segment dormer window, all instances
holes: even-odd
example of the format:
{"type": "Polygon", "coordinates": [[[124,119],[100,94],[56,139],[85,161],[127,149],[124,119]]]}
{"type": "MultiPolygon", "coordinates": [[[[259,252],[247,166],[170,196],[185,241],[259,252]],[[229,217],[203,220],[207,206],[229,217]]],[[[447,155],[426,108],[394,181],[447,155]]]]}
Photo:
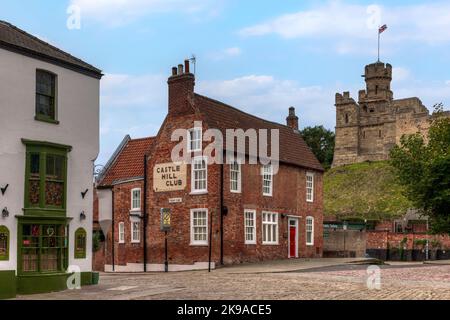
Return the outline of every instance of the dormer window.
{"type": "Polygon", "coordinates": [[[56,122],[56,75],[47,71],[41,70],[36,70],[36,112],[35,119],[43,121],[56,122]]]}

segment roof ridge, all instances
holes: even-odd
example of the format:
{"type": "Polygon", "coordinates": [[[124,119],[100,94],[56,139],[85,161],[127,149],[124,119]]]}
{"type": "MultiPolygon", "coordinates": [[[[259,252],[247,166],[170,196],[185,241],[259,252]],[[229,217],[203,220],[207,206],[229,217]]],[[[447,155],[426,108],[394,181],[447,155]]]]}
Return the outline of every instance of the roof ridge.
{"type": "Polygon", "coordinates": [[[145,140],[154,139],[157,137],[155,136],[148,136],[150,137],[146,137],[138,138],[130,139],[130,141],[134,141],[145,140]]]}
{"type": "MultiPolygon", "coordinates": [[[[84,64],[86,66],[78,66],[86,69],[91,68],[101,74],[101,70],[79,58],[78,58],[67,52],[43,40],[36,36],[31,34],[20,28],[6,21],[2,20],[0,20],[0,24],[3,24],[32,39],[40,43],[41,44],[45,45],[69,58],[71,58],[75,60],[80,63],[84,64]]],[[[35,50],[30,49],[31,51],[36,52],[35,50]]],[[[71,63],[67,61],[66,61],[65,63],[71,63]]],[[[60,60],[62,59],[56,58],[54,58],[60,60]]]]}
{"type": "Polygon", "coordinates": [[[274,125],[282,127],[287,129],[291,129],[293,131],[291,127],[282,124],[277,122],[264,119],[251,114],[241,110],[235,107],[217,100],[197,93],[194,94],[202,98],[206,99],[224,106],[232,109],[236,111],[245,115],[264,122],[273,124],[274,125]]]}

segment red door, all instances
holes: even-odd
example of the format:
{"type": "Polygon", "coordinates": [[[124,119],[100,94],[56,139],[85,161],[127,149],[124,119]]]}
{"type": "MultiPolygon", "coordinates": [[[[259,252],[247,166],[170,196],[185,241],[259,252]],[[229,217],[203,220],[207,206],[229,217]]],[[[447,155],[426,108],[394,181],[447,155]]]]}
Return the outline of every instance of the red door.
{"type": "Polygon", "coordinates": [[[294,226],[290,226],[290,235],[289,242],[290,246],[289,251],[290,249],[290,255],[289,253],[290,258],[295,258],[296,256],[296,229],[298,229],[294,226]]]}

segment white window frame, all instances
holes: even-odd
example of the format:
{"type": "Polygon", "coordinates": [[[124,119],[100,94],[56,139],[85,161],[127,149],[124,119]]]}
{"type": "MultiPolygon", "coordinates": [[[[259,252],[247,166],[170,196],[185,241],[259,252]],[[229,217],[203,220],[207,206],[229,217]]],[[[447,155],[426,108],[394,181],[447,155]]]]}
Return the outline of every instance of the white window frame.
{"type": "Polygon", "coordinates": [[[195,127],[188,130],[188,134],[187,147],[188,152],[195,152],[200,151],[202,150],[202,146],[203,138],[202,128],[198,127],[195,127]],[[193,136],[195,136],[195,133],[199,133],[199,137],[193,140],[193,136]],[[193,143],[195,143],[195,147],[193,149],[192,146],[193,143]]]}
{"type": "Polygon", "coordinates": [[[142,199],[142,195],[141,188],[133,188],[131,191],[131,211],[141,211],[142,199]],[[139,192],[139,198],[137,199],[139,203],[139,206],[137,207],[134,206],[135,199],[134,196],[134,192],[137,191],[139,192]]]}
{"type": "Polygon", "coordinates": [[[244,210],[244,236],[245,244],[255,244],[257,243],[256,238],[256,221],[257,223],[256,214],[256,210],[244,210]],[[253,228],[252,233],[251,233],[253,239],[251,240],[247,239],[247,235],[251,235],[247,231],[247,228],[253,228]],[[247,222],[251,219],[247,219],[247,214],[251,214],[252,216],[251,220],[253,221],[252,226],[248,225],[247,222]]]}
{"type": "Polygon", "coordinates": [[[307,172],[306,175],[306,201],[309,202],[314,202],[314,180],[315,176],[314,173],[310,172],[307,172]],[[311,179],[310,181],[307,179],[311,179]]]}
{"type": "Polygon", "coordinates": [[[310,216],[307,216],[305,222],[306,226],[305,227],[306,245],[309,246],[313,246],[314,244],[314,217],[310,216]],[[308,233],[311,233],[311,241],[308,241],[308,233]],[[311,230],[308,230],[310,226],[311,230]]]}
{"type": "Polygon", "coordinates": [[[264,165],[261,170],[262,170],[262,188],[263,196],[272,196],[273,194],[273,169],[272,165],[264,165]],[[266,192],[264,183],[266,181],[270,182],[269,189],[270,189],[269,192],[266,192]]]}
{"type": "Polygon", "coordinates": [[[140,243],[141,241],[141,222],[139,221],[131,221],[131,243],[140,243]],[[138,227],[135,233],[135,228],[136,224],[138,227]],[[134,236],[138,235],[137,236],[137,237],[134,236]]]}
{"type": "Polygon", "coordinates": [[[124,222],[120,222],[118,225],[119,244],[124,244],[125,242],[125,226],[124,222]]]}
{"type": "Polygon", "coordinates": [[[202,194],[207,193],[208,187],[208,162],[207,157],[203,156],[198,156],[200,157],[195,157],[192,159],[191,168],[191,194],[202,194]],[[200,171],[201,170],[205,170],[205,188],[201,189],[196,189],[195,186],[195,175],[196,171],[200,171]],[[195,163],[198,161],[204,161],[205,165],[205,169],[195,169],[195,163]]]}
{"type": "Polygon", "coordinates": [[[242,168],[241,163],[240,165],[237,161],[233,161],[235,162],[229,165],[230,171],[230,192],[235,193],[241,193],[241,184],[242,168]],[[236,173],[237,175],[237,179],[233,179],[233,173],[236,173]],[[235,183],[237,187],[236,189],[233,189],[233,183],[235,183]],[[236,169],[232,166],[236,166],[237,164],[237,170],[234,170],[236,169]]]}
{"type": "Polygon", "coordinates": [[[198,208],[196,209],[191,209],[190,212],[190,245],[193,246],[207,246],[208,244],[209,230],[208,220],[209,218],[208,213],[208,209],[204,208],[198,208]],[[199,226],[194,226],[194,213],[197,212],[201,212],[205,213],[205,225],[200,226],[201,228],[205,228],[206,229],[205,233],[206,237],[205,240],[195,240],[195,237],[194,228],[199,226]]]}
{"type": "Polygon", "coordinates": [[[262,214],[262,244],[265,245],[278,245],[279,243],[279,217],[278,213],[273,212],[263,211],[262,214]],[[267,237],[270,233],[272,240],[268,241],[267,238],[265,241],[266,225],[267,227],[267,237]],[[268,228],[273,226],[275,225],[276,226],[275,230],[276,234],[275,237],[272,233],[273,228],[268,228]],[[269,214],[271,218],[270,221],[265,219],[269,214]]]}

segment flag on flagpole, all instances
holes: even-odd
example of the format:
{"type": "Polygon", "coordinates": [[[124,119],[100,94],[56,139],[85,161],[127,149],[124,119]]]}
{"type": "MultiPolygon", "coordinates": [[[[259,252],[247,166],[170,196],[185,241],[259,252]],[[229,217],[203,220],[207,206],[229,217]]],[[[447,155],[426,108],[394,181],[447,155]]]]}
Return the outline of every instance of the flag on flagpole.
{"type": "Polygon", "coordinates": [[[379,34],[383,33],[383,32],[388,28],[386,24],[385,24],[379,28],[379,34]]]}

